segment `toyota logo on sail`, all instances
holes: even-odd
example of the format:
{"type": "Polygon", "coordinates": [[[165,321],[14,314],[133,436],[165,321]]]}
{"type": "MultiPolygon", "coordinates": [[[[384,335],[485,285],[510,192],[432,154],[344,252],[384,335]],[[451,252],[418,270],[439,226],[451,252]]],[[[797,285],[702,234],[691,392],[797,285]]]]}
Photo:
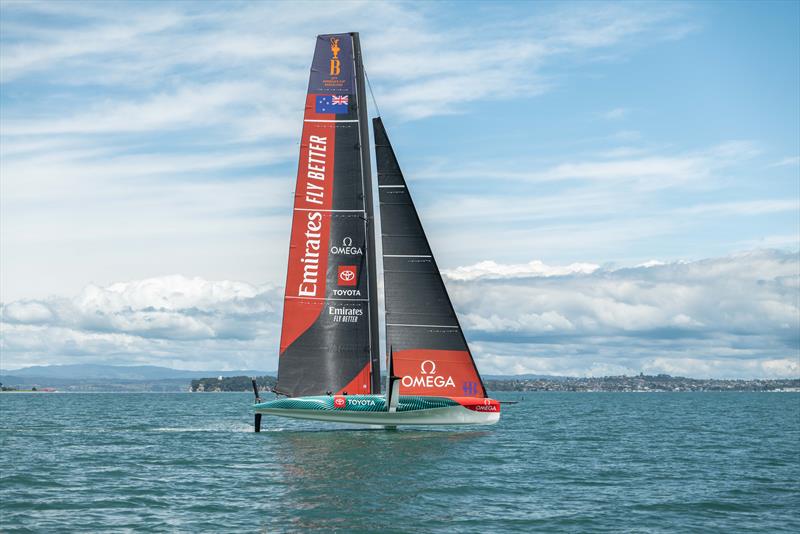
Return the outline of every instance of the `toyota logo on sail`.
{"type": "Polygon", "coordinates": [[[445,377],[436,374],[436,365],[434,361],[430,360],[423,360],[420,365],[419,375],[415,376],[407,375],[402,377],[401,381],[401,385],[408,388],[412,387],[427,388],[433,388],[456,387],[452,376],[445,377]]]}
{"type": "Polygon", "coordinates": [[[338,286],[357,286],[357,266],[353,265],[340,265],[338,268],[338,286]]]}

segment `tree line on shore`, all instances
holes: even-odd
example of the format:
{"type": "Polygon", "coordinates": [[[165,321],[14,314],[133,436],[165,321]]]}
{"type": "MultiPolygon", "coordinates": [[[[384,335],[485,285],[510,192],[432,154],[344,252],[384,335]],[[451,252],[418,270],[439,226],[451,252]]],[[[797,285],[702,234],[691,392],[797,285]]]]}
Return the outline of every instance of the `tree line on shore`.
{"type": "MultiPolygon", "coordinates": [[[[754,379],[750,380],[704,379],[697,379],[664,375],[640,375],[631,376],[584,377],[524,378],[497,378],[484,381],[486,388],[490,391],[672,391],[800,391],[800,379],[754,379]]],[[[191,392],[235,392],[252,391],[251,377],[244,376],[203,378],[191,381],[191,392]]],[[[272,376],[255,377],[260,391],[272,391],[278,381],[272,376]]]]}

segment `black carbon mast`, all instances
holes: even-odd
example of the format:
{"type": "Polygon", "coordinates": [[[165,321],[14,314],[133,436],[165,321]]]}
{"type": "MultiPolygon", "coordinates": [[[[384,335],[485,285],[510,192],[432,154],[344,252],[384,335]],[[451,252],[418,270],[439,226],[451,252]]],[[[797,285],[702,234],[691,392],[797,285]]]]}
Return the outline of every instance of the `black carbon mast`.
{"type": "Polygon", "coordinates": [[[368,289],[370,297],[369,304],[371,374],[372,392],[377,393],[381,392],[380,371],[380,342],[377,282],[377,273],[375,223],[369,143],[369,133],[363,60],[358,32],[352,33],[354,53],[358,104],[362,167],[363,191],[365,206],[367,230],[367,245],[366,250],[368,274],[368,289]],[[363,106],[360,101],[363,97],[363,106]]]}

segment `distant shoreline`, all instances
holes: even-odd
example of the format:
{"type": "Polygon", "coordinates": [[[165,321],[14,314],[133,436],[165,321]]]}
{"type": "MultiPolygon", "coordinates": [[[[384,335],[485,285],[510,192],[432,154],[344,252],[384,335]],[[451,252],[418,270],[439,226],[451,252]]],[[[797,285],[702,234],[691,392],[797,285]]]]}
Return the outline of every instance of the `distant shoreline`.
{"type": "MultiPolygon", "coordinates": [[[[766,394],[777,393],[800,393],[800,388],[787,389],[763,390],[758,391],[746,390],[733,390],[723,391],[719,390],[685,391],[604,391],[597,390],[575,391],[531,390],[527,391],[505,390],[489,390],[490,395],[514,393],[518,394],[527,393],[573,393],[577,394],[598,393],[664,394],[706,393],[713,394],[740,393],[761,393],[766,394]]],[[[32,391],[27,390],[23,391],[1,391],[0,395],[39,395],[43,394],[60,395],[71,395],[75,394],[84,395],[102,394],[131,395],[155,394],[160,395],[185,394],[189,395],[199,393],[206,394],[242,394],[247,393],[252,395],[252,391],[215,391],[195,392],[187,390],[173,391],[125,391],[107,390],[85,391],[63,391],[59,390],[48,392],[32,391]]]]}
{"type": "MultiPolygon", "coordinates": [[[[660,375],[650,376],[641,374],[637,376],[616,376],[584,378],[557,377],[551,378],[526,378],[488,379],[483,381],[489,392],[529,392],[546,391],[569,392],[690,392],[705,391],[714,392],[731,391],[750,392],[784,391],[791,392],[800,390],[800,378],[793,379],[745,380],[700,379],[660,375]]],[[[191,392],[217,392],[250,391],[252,386],[249,377],[218,377],[191,380],[191,392]]],[[[275,386],[276,380],[273,376],[257,377],[260,389],[271,391],[275,386]]]]}
{"type": "MultiPolygon", "coordinates": [[[[782,379],[700,379],[662,375],[640,375],[630,376],[578,377],[524,375],[520,376],[485,376],[483,382],[488,392],[537,392],[541,391],[574,392],[667,392],[726,391],[789,392],[800,391],[800,378],[782,379]]],[[[223,376],[219,375],[205,378],[142,378],[138,379],[109,377],[71,378],[36,376],[27,377],[6,375],[0,377],[2,389],[12,393],[43,393],[55,390],[60,393],[69,392],[94,393],[143,393],[160,392],[167,393],[190,392],[252,392],[252,375],[223,376]]],[[[256,376],[260,391],[272,391],[277,381],[273,375],[256,376]]]]}

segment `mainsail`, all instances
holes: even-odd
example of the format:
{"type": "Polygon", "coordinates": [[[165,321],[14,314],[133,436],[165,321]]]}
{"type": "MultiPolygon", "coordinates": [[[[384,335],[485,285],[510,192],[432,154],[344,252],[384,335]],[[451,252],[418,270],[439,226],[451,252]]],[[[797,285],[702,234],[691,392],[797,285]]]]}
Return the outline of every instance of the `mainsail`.
{"type": "Polygon", "coordinates": [[[395,376],[401,377],[400,393],[406,395],[486,397],[486,392],[465,339],[390,142],[380,117],[373,120],[378,178],[383,254],[387,349],[391,350],[395,376]]]}
{"type": "Polygon", "coordinates": [[[380,382],[374,233],[366,101],[358,33],[318,35],[307,94],[294,205],[281,339],[277,391],[290,396],[318,395],[328,393],[380,393],[380,382]]]}

